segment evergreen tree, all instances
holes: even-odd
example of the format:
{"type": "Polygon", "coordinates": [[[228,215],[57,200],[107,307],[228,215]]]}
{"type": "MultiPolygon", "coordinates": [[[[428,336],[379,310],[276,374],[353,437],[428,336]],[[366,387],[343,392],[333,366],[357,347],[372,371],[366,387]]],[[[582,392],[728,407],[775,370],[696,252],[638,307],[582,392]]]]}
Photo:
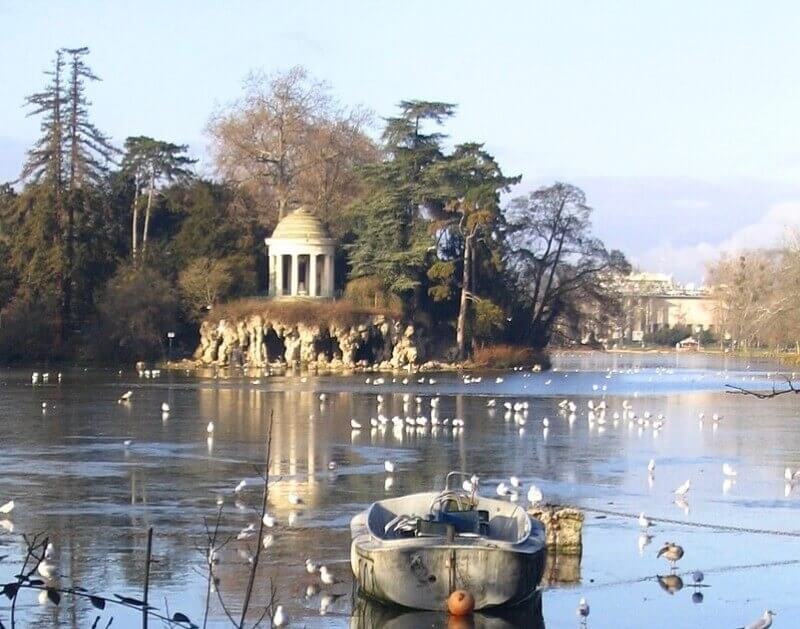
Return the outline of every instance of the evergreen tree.
{"type": "Polygon", "coordinates": [[[135,261],[138,253],[138,215],[142,192],[147,190],[141,249],[142,258],[146,253],[151,214],[155,197],[159,191],[158,186],[164,183],[188,179],[193,175],[189,167],[197,161],[188,157],[185,153],[188,147],[154,139],[146,136],[128,137],[125,142],[125,155],[122,166],[124,172],[133,177],[135,188],[132,217],[132,254],[135,261]]]}
{"type": "Polygon", "coordinates": [[[387,157],[384,161],[363,168],[365,195],[351,208],[356,240],[347,248],[353,277],[377,276],[382,279],[387,289],[401,296],[407,313],[414,312],[421,303],[425,278],[426,259],[432,249],[433,240],[429,230],[430,218],[441,212],[444,203],[436,186],[431,186],[424,173],[433,164],[443,159],[442,142],[446,136],[439,132],[425,133],[425,123],[441,124],[454,114],[455,106],[449,103],[420,101],[402,101],[400,116],[388,119],[383,135],[387,157]]]}

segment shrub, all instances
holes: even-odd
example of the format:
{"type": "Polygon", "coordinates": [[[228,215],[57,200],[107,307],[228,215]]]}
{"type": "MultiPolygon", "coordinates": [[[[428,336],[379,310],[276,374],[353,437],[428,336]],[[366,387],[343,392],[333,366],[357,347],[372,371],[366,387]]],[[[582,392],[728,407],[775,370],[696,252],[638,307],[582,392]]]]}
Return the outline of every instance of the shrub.
{"type": "Polygon", "coordinates": [[[381,279],[375,276],[364,276],[349,281],[345,288],[345,299],[356,307],[367,308],[379,308],[399,314],[402,309],[402,303],[396,295],[387,291],[381,279]]]}
{"type": "Polygon", "coordinates": [[[196,319],[200,317],[200,313],[209,310],[221,300],[228,296],[233,283],[232,266],[231,262],[227,260],[216,260],[206,257],[199,257],[192,261],[187,268],[180,273],[179,284],[184,299],[188,307],[189,318],[196,319]]]}
{"type": "Polygon", "coordinates": [[[51,358],[59,358],[53,344],[58,334],[56,316],[58,306],[55,298],[30,300],[14,297],[0,312],[0,362],[5,363],[24,361],[28,362],[51,358]]]}
{"type": "Polygon", "coordinates": [[[537,363],[545,367],[548,363],[546,357],[530,347],[525,347],[500,344],[479,348],[474,351],[471,362],[477,367],[504,369],[515,367],[531,367],[537,363]]]}
{"type": "Polygon", "coordinates": [[[501,308],[488,299],[480,299],[475,304],[474,310],[475,314],[474,321],[474,337],[477,342],[482,343],[495,339],[497,335],[503,331],[505,322],[505,313],[501,308]]]}
{"type": "Polygon", "coordinates": [[[167,332],[175,327],[178,303],[173,286],[155,270],[148,267],[123,266],[108,282],[98,302],[98,329],[93,342],[93,352],[97,358],[116,361],[152,359],[163,355],[163,345],[167,332]]]}

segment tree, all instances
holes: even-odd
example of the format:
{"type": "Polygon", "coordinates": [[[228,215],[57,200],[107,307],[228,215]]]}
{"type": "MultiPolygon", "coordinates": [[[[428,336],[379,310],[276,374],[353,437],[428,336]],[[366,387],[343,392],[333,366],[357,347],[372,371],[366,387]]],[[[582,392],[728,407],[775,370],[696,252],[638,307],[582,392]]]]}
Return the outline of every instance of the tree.
{"type": "Polygon", "coordinates": [[[263,224],[270,227],[293,207],[306,203],[327,222],[351,201],[357,189],[356,167],[375,160],[378,152],[363,131],[371,117],[365,110],[358,108],[346,109],[335,101],[324,83],[312,79],[303,67],[295,67],[286,72],[273,75],[252,72],[244,84],[244,96],[231,106],[213,115],[207,129],[212,140],[211,151],[218,172],[254,200],[263,224]]]}
{"type": "Polygon", "coordinates": [[[37,209],[52,216],[31,217],[38,227],[46,226],[53,231],[48,234],[40,234],[46,239],[51,238],[60,251],[61,261],[53,267],[54,281],[60,288],[59,336],[62,341],[67,333],[72,315],[72,296],[76,265],[75,254],[76,209],[81,208],[88,213],[90,196],[85,189],[86,185],[104,186],[108,165],[116,151],[105,136],[90,122],[88,112],[89,102],[85,94],[85,82],[99,80],[83,60],[89,48],[58,49],[52,70],[45,73],[52,78],[45,91],[28,96],[25,103],[33,109],[29,114],[42,116],[41,137],[29,152],[20,179],[46,188],[53,198],[53,210],[42,204],[28,206],[29,210],[37,209]],[[69,56],[70,73],[68,80],[64,80],[65,56],[69,56]]]}
{"type": "Polygon", "coordinates": [[[355,278],[373,276],[381,278],[387,290],[399,296],[403,302],[406,313],[418,313],[426,281],[427,259],[437,249],[429,228],[432,217],[441,215],[445,203],[438,185],[432,185],[432,178],[424,176],[428,168],[444,158],[442,143],[445,136],[437,131],[427,132],[426,126],[431,123],[437,126],[454,114],[455,106],[449,103],[420,101],[401,101],[399,116],[387,119],[383,137],[386,159],[363,168],[364,192],[352,207],[349,214],[355,239],[347,248],[349,262],[352,268],[351,276],[355,278]]]}
{"type": "Polygon", "coordinates": [[[426,174],[431,189],[437,190],[439,195],[445,200],[443,218],[435,224],[440,239],[451,239],[461,250],[462,275],[456,334],[456,342],[459,358],[465,359],[467,351],[467,321],[469,302],[477,299],[474,287],[473,271],[476,242],[479,238],[490,239],[494,233],[500,214],[499,203],[500,193],[509,191],[510,186],[519,182],[520,177],[508,177],[503,174],[494,157],[484,150],[482,144],[470,143],[458,145],[450,156],[433,164],[426,174]]]}
{"type": "Polygon", "coordinates": [[[519,293],[520,304],[527,315],[522,322],[516,319],[516,330],[525,336],[535,348],[544,348],[550,340],[556,323],[565,318],[570,322],[574,322],[591,310],[612,308],[618,305],[618,295],[614,292],[611,278],[616,274],[629,272],[629,265],[621,252],[607,249],[601,241],[590,234],[590,217],[592,210],[586,203],[585,194],[578,188],[569,184],[557,183],[552,186],[541,188],[527,196],[514,199],[503,211],[504,219],[502,230],[505,251],[504,260],[519,293]]]}
{"type": "Polygon", "coordinates": [[[198,257],[192,261],[188,267],[180,273],[179,284],[185,300],[189,306],[192,318],[199,318],[228,295],[233,284],[232,265],[228,259],[216,260],[206,257],[198,257]]]}
{"type": "Polygon", "coordinates": [[[125,142],[125,156],[123,160],[123,171],[134,178],[134,195],[132,217],[132,256],[135,261],[138,253],[138,211],[142,191],[146,186],[147,192],[141,247],[142,258],[146,255],[149,227],[154,198],[159,192],[159,186],[165,183],[189,179],[193,175],[189,167],[197,161],[184,154],[189,147],[153,139],[145,136],[128,137],[125,142]]]}

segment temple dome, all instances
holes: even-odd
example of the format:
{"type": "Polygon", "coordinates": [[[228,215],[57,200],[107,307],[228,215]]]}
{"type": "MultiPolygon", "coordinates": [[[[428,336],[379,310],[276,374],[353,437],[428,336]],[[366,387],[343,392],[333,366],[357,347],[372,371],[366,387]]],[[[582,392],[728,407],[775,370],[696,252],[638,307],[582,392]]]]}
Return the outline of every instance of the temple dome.
{"type": "Polygon", "coordinates": [[[293,211],[280,220],[275,228],[271,237],[272,240],[293,240],[297,241],[326,240],[330,237],[322,222],[312,213],[302,207],[293,211]]]}

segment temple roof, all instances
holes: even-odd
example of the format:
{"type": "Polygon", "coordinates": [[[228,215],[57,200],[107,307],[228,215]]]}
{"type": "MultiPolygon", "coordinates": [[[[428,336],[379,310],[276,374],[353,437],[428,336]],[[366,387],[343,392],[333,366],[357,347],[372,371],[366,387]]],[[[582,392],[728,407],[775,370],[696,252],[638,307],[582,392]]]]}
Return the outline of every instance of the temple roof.
{"type": "Polygon", "coordinates": [[[329,239],[330,237],[322,222],[312,213],[301,207],[290,213],[279,221],[271,237],[272,240],[310,240],[329,239]]]}

